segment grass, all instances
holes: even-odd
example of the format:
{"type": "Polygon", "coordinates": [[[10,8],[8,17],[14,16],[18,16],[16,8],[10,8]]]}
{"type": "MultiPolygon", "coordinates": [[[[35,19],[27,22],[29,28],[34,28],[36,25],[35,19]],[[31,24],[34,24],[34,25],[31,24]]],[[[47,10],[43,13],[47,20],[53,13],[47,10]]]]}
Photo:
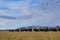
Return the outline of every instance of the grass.
{"type": "Polygon", "coordinates": [[[60,40],[60,32],[0,32],[0,40],[60,40]]]}

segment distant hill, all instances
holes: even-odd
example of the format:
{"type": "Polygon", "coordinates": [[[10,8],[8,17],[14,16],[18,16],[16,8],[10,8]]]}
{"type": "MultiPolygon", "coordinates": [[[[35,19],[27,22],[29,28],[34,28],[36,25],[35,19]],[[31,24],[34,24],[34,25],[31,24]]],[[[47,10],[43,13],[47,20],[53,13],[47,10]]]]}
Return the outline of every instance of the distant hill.
{"type": "MultiPolygon", "coordinates": [[[[39,28],[44,29],[48,28],[52,29],[56,28],[58,27],[53,27],[43,26],[27,26],[29,27],[25,27],[17,28],[18,29],[30,29],[39,28]]],[[[59,29],[60,27],[60,26],[58,26],[59,29]]]]}
{"type": "Polygon", "coordinates": [[[13,29],[12,29],[0,30],[1,31],[6,31],[13,30],[11,31],[16,30],[28,29],[35,29],[36,28],[45,29],[49,28],[50,29],[54,29],[58,27],[59,29],[60,27],[60,26],[53,27],[43,26],[26,26],[28,27],[24,27],[13,29]]]}

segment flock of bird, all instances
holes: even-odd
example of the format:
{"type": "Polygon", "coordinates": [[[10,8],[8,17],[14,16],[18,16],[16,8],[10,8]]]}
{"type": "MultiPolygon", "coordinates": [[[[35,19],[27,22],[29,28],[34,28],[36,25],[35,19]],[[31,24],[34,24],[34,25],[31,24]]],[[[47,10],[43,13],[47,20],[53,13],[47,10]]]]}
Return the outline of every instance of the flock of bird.
{"type": "MultiPolygon", "coordinates": [[[[40,6],[40,4],[37,5],[39,6],[38,11],[40,8],[40,7],[44,10],[52,9],[53,10],[59,7],[60,9],[60,0],[49,0],[46,2],[42,2],[40,6]]],[[[3,7],[1,8],[0,9],[1,10],[3,10],[7,12],[14,12],[8,8],[4,7],[3,7]]],[[[10,17],[7,18],[7,16],[0,16],[0,18],[10,19],[8,18],[13,19],[14,19],[16,18],[10,17]]],[[[40,3],[40,2],[39,1],[39,3],[40,3]]]]}

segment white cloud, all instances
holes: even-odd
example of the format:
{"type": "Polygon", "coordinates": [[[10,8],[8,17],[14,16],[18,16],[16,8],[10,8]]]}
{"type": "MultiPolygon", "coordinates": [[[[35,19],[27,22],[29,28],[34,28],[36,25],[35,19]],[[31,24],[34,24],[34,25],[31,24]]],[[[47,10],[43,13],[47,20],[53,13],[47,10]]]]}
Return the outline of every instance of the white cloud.
{"type": "MultiPolygon", "coordinates": [[[[26,26],[24,27],[28,26],[35,25],[48,25],[46,24],[53,25],[59,25],[60,23],[56,21],[59,21],[60,20],[56,20],[54,21],[53,19],[55,18],[57,13],[54,12],[56,11],[44,10],[40,9],[40,7],[38,6],[41,6],[36,3],[31,5],[26,4],[29,3],[31,0],[28,0],[30,1],[24,0],[27,1],[27,2],[28,3],[23,2],[9,2],[6,4],[5,5],[6,8],[9,8],[4,10],[0,10],[0,15],[7,15],[5,16],[9,15],[7,16],[13,16],[19,19],[15,20],[2,19],[0,18],[1,23],[0,23],[2,27],[1,28],[2,29],[6,27],[7,28],[17,28],[17,26],[20,27],[26,26]],[[53,23],[51,21],[53,20],[53,23]],[[11,10],[7,10],[9,9],[10,9],[11,10]],[[31,7],[31,8],[30,9],[30,7],[31,7]],[[3,25],[4,26],[2,26],[2,25],[3,25]]],[[[58,14],[58,16],[59,16],[59,15],[58,14]]]]}

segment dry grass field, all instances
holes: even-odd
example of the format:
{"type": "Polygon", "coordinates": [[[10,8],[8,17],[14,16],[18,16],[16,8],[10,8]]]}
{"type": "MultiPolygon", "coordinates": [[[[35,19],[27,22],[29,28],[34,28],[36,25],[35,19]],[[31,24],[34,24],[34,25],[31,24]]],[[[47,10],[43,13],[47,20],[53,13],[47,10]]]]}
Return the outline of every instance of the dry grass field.
{"type": "Polygon", "coordinates": [[[60,40],[60,32],[0,32],[0,40],[60,40]]]}

